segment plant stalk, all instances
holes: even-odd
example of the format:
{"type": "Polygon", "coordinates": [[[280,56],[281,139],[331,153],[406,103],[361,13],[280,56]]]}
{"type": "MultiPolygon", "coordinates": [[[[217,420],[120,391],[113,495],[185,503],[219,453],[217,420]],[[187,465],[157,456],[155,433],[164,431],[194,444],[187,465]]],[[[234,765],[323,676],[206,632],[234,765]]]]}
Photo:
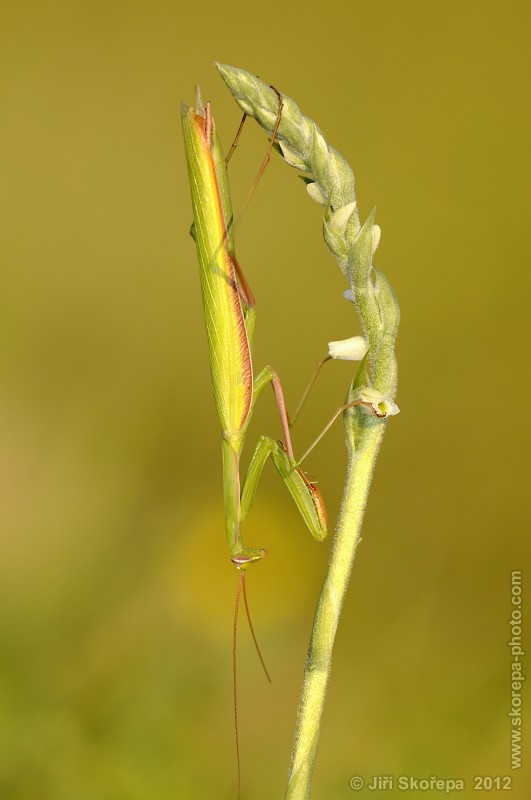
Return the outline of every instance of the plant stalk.
{"type": "Polygon", "coordinates": [[[385,422],[368,420],[368,424],[356,442],[356,450],[350,450],[342,503],[328,571],[322,588],[315,615],[305,668],[287,789],[285,800],[306,800],[310,797],[312,776],[320,730],[320,725],[331,668],[333,647],[341,610],[360,536],[364,512],[375,463],[385,427],[385,422]]]}

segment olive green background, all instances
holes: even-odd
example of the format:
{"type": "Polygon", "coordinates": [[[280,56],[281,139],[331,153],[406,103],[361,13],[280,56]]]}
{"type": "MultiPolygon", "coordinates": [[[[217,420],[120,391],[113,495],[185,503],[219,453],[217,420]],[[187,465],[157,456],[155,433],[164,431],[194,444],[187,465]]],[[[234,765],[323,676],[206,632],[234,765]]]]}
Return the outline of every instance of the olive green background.
{"type": "MultiPolygon", "coordinates": [[[[180,126],[179,100],[192,101],[196,81],[210,100],[226,148],[241,117],[212,64],[214,59],[248,69],[295,99],[355,168],[361,217],[376,204],[383,237],[375,262],[391,279],[403,312],[398,344],[400,416],[389,421],[337,641],[315,775],[314,798],[350,798],[349,776],[402,775],[462,778],[471,797],[474,775],[513,775],[513,798],[527,797],[529,769],[510,773],[509,680],[510,573],[529,564],[526,455],[529,391],[525,334],[529,304],[529,198],[528,9],[526,2],[411,2],[287,4],[207,3],[124,2],[12,3],[4,7],[1,50],[0,333],[0,797],[5,800],[158,800],[235,797],[231,680],[231,624],[237,579],[224,542],[219,432],[210,383],[180,126]]],[[[274,469],[267,467],[246,529],[248,545],[268,547],[271,556],[249,573],[248,589],[256,627],[274,682],[267,686],[243,625],[240,644],[241,749],[245,800],[283,797],[307,640],[332,538],[322,547],[310,539],[274,469]]],[[[341,298],[345,282],[321,240],[320,212],[294,174],[275,156],[238,228],[238,254],[257,298],[256,364],[277,367],[292,408],[327,342],[360,332],[353,308],[341,298]]],[[[304,450],[345,396],[353,365],[328,365],[294,435],[295,450],[304,450]]],[[[333,528],[346,463],[340,422],[307,462],[327,501],[333,528]]],[[[265,137],[249,122],[231,166],[235,207],[241,207],[264,153],[265,137]]],[[[247,444],[265,432],[281,436],[273,399],[266,393],[259,404],[247,444]]]]}

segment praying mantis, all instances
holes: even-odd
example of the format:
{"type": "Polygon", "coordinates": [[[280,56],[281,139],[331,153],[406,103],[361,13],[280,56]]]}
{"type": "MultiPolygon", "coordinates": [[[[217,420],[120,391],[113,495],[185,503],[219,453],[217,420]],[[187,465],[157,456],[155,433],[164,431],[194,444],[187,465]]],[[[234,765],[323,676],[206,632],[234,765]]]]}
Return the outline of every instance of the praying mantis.
{"type": "MultiPolygon", "coordinates": [[[[198,90],[195,107],[182,106],[182,123],[194,218],[192,231],[197,245],[203,306],[206,325],[211,376],[222,435],[223,482],[226,538],[232,562],[240,572],[235,609],[233,646],[234,698],[239,797],[240,771],[236,701],[236,631],[240,594],[243,593],[249,624],[262,665],[269,679],[254,633],[247,604],[245,581],[246,568],[267,556],[266,549],[245,547],[243,539],[242,526],[251,507],[263,467],[270,457],[292,497],[308,529],[317,541],[323,541],[327,533],[326,511],[319,489],[302,471],[300,464],[342,411],[355,406],[363,406],[376,417],[387,416],[379,404],[382,397],[368,389],[356,399],[339,408],[325,428],[299,461],[295,459],[289,430],[291,422],[287,413],[282,386],[276,371],[268,365],[255,375],[251,357],[256,315],[254,297],[235,255],[233,215],[226,164],[236,145],[241,128],[225,160],[209,103],[204,106],[198,90]],[[272,385],[278,408],[285,444],[265,435],[259,437],[243,481],[240,474],[240,459],[248,428],[257,399],[268,384],[272,385]]],[[[329,356],[319,363],[308,388],[312,386],[321,366],[332,357],[363,361],[365,348],[359,353],[360,336],[353,339],[330,343],[329,356]]],[[[282,112],[282,96],[277,92],[279,103],[277,118],[266,157],[259,171],[253,189],[266,166],[280,124],[282,112]]],[[[307,395],[306,390],[296,412],[296,417],[307,395]]]]}
{"type": "MultiPolygon", "coordinates": [[[[198,90],[195,108],[182,107],[182,122],[193,209],[193,234],[196,239],[212,381],[222,435],[223,486],[226,536],[232,562],[241,573],[236,598],[233,657],[235,722],[239,793],[240,776],[237,714],[236,707],[236,629],[239,600],[242,589],[249,623],[258,653],[268,679],[268,673],[258,646],[249,614],[245,586],[245,572],[249,565],[261,560],[267,553],[266,549],[245,547],[241,528],[253,501],[260,475],[269,456],[285,484],[312,536],[319,542],[325,538],[327,531],[325,506],[317,486],[309,480],[295,460],[289,429],[289,420],[279,377],[270,365],[254,376],[252,349],[256,313],[254,297],[236,258],[234,248],[234,226],[226,163],[208,102],[204,107],[198,90]],[[271,384],[278,406],[285,444],[264,435],[259,437],[242,483],[240,473],[240,458],[256,401],[267,384],[271,384]]],[[[267,163],[274,139],[274,133],[269,150],[258,177],[267,163]]],[[[277,128],[282,110],[280,94],[277,128]]]]}
{"type": "Polygon", "coordinates": [[[227,542],[232,563],[245,575],[246,568],[268,554],[265,549],[244,547],[242,525],[251,507],[262,470],[268,457],[272,459],[313,537],[320,542],[326,537],[326,514],[319,490],[305,475],[294,457],[283,390],[278,375],[271,366],[267,366],[255,376],[252,359],[252,347],[255,324],[255,299],[235,256],[233,218],[226,164],[208,103],[205,108],[198,94],[195,108],[182,107],[182,122],[192,198],[195,236],[199,260],[202,297],[206,324],[212,384],[222,433],[223,479],[227,542]],[[257,399],[267,384],[272,384],[279,411],[285,445],[263,434],[258,441],[242,484],[240,475],[240,459],[247,431],[257,399]]]}
{"type": "MultiPolygon", "coordinates": [[[[269,679],[254,633],[249,614],[245,589],[245,572],[249,565],[259,561],[267,555],[266,549],[245,547],[241,528],[253,501],[260,476],[266,461],[270,457],[292,497],[307,527],[316,541],[322,541],[327,533],[326,513],[322,497],[315,483],[309,480],[295,460],[289,429],[289,422],[281,383],[275,370],[269,364],[255,376],[252,359],[252,347],[255,324],[255,299],[235,256],[233,214],[225,159],[208,102],[205,108],[198,91],[195,108],[182,107],[182,122],[194,217],[193,234],[197,244],[203,305],[206,325],[212,383],[222,434],[222,455],[226,537],[232,563],[240,570],[234,622],[234,660],[235,726],[239,784],[238,722],[236,708],[236,665],[235,650],[237,615],[240,593],[242,589],[251,631],[264,669],[269,679]],[[272,386],[278,407],[285,444],[265,435],[259,437],[243,482],[240,475],[240,458],[256,401],[268,383],[272,386]]],[[[278,128],[283,102],[279,94],[278,128]]],[[[265,167],[275,135],[261,170],[265,167]]]]}

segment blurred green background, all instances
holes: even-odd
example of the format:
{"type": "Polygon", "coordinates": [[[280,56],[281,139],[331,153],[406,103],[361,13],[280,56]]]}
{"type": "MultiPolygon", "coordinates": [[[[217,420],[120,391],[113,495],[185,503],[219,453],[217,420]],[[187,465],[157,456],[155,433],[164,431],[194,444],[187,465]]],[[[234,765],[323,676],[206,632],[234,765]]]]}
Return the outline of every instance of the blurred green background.
{"type": "MultiPolygon", "coordinates": [[[[390,422],[378,465],[337,645],[315,776],[314,798],[350,798],[350,775],[398,774],[463,778],[471,792],[473,775],[513,775],[515,797],[527,797],[530,769],[510,773],[509,681],[510,572],[528,566],[526,454],[529,266],[528,205],[529,187],[528,4],[523,2],[406,2],[271,5],[111,2],[8,3],[2,10],[0,271],[0,799],[5,800],[169,800],[173,798],[234,798],[235,780],[231,684],[231,628],[236,579],[224,542],[219,432],[210,383],[180,126],[179,100],[192,101],[196,82],[212,106],[226,148],[241,117],[212,64],[214,59],[248,69],[293,97],[355,168],[362,218],[377,204],[383,235],[376,262],[396,287],[403,318],[398,338],[400,416],[390,422]]],[[[240,701],[244,799],[283,797],[308,635],[329,549],[310,540],[273,468],[267,468],[247,528],[247,543],[268,548],[271,556],[248,575],[254,621],[274,682],[266,685],[243,625],[240,652],[240,701]]],[[[256,365],[275,364],[292,408],[327,342],[359,332],[352,307],[340,297],[346,283],[321,240],[320,210],[306,197],[300,180],[275,156],[238,230],[238,254],[258,300],[256,365]]],[[[353,366],[337,362],[323,376],[294,435],[300,453],[343,400],[353,366]]],[[[313,453],[307,468],[318,477],[333,522],[337,513],[346,461],[340,423],[313,453]]],[[[264,152],[265,138],[250,122],[231,165],[235,207],[241,207],[264,152]]],[[[281,435],[272,397],[265,394],[254,418],[248,445],[262,432],[281,435]]]]}

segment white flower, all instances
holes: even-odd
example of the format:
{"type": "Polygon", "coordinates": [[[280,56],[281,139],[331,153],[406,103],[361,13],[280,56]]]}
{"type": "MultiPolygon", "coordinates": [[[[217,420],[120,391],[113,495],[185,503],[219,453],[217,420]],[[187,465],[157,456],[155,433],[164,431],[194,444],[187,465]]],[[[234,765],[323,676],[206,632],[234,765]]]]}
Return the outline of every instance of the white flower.
{"type": "Polygon", "coordinates": [[[398,406],[387,396],[376,390],[370,387],[362,389],[359,393],[359,398],[364,405],[359,406],[361,410],[368,414],[375,414],[379,417],[386,417],[398,414],[399,410],[398,406]]]}
{"type": "MultiPolygon", "coordinates": [[[[361,361],[368,350],[368,344],[366,340],[363,336],[355,336],[348,339],[328,343],[329,353],[329,357],[341,360],[346,360],[361,361]]],[[[351,289],[344,291],[343,296],[348,300],[354,303],[354,296],[352,290],[351,289]]]]}
{"type": "Polygon", "coordinates": [[[348,339],[328,343],[328,347],[329,357],[342,360],[347,360],[360,361],[364,356],[368,350],[368,346],[367,342],[363,336],[355,336],[348,339]]]}

